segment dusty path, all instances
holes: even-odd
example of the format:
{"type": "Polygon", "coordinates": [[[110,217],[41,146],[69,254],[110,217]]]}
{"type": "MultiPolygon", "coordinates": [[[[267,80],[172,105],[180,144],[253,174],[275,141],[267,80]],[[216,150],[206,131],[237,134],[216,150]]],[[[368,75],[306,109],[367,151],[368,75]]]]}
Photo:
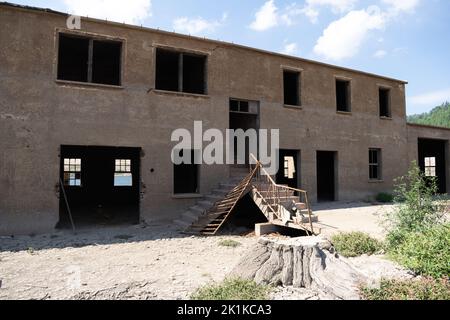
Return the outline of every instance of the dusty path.
{"type": "MultiPolygon", "coordinates": [[[[0,238],[0,299],[187,299],[198,287],[213,281],[220,281],[230,272],[240,259],[258,240],[254,237],[224,236],[204,238],[183,236],[167,225],[154,225],[146,227],[138,226],[93,229],[81,231],[75,237],[69,232],[61,232],[33,237],[0,238]],[[236,248],[219,246],[219,242],[225,239],[233,239],[242,244],[236,248]]],[[[326,235],[341,231],[349,231],[358,230],[368,232],[375,236],[382,236],[378,223],[381,213],[391,210],[389,206],[366,206],[354,204],[353,208],[325,207],[318,210],[319,217],[330,227],[324,231],[326,235]]],[[[409,273],[381,256],[351,258],[352,263],[376,282],[382,277],[395,278],[405,278],[412,277],[409,273]]],[[[271,296],[274,299],[325,299],[330,298],[318,292],[304,289],[277,288],[271,296]]]]}
{"type": "Polygon", "coordinates": [[[231,236],[210,238],[184,237],[165,226],[152,226],[144,229],[140,227],[117,228],[85,231],[74,237],[69,233],[60,232],[50,235],[0,240],[0,279],[2,283],[0,290],[0,299],[68,299],[72,298],[141,299],[186,299],[197,287],[212,281],[220,281],[238,261],[243,253],[256,242],[256,238],[235,237],[231,236]],[[224,239],[234,239],[243,244],[236,248],[221,247],[217,244],[224,239]]]}

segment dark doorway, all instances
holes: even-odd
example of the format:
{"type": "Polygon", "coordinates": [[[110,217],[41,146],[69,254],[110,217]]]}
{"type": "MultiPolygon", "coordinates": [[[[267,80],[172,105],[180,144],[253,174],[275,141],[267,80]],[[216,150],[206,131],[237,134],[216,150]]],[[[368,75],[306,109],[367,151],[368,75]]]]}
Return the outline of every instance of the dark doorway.
{"type": "MultiPolygon", "coordinates": [[[[250,129],[259,129],[259,103],[256,101],[241,100],[235,99],[230,99],[230,109],[229,120],[230,118],[229,129],[233,130],[242,129],[244,132],[250,129]]],[[[246,141],[245,158],[245,166],[249,165],[249,155],[250,151],[249,140],[247,137],[246,141]]],[[[237,164],[238,157],[237,150],[239,140],[235,139],[234,144],[234,163],[237,164]]]]}
{"type": "Polygon", "coordinates": [[[336,160],[336,152],[322,151],[317,151],[317,196],[319,202],[332,201],[336,201],[336,166],[335,168],[336,160]]]}
{"type": "Polygon", "coordinates": [[[436,178],[437,182],[438,189],[438,193],[442,193],[442,194],[447,192],[446,183],[446,141],[442,140],[423,139],[419,139],[418,143],[419,157],[419,166],[426,176],[430,178],[436,178]]]}
{"type": "Polygon", "coordinates": [[[276,182],[282,185],[286,185],[293,188],[299,188],[299,175],[300,171],[299,156],[300,151],[296,150],[292,150],[280,149],[279,154],[279,168],[278,172],[276,176],[276,182]]]}
{"type": "MultiPolygon", "coordinates": [[[[69,204],[76,226],[95,225],[103,225],[132,224],[139,223],[140,183],[140,148],[104,147],[78,146],[61,146],[60,173],[69,204]]],[[[64,228],[69,226],[69,218],[67,208],[62,191],[60,193],[60,220],[57,227],[64,228]]]]}

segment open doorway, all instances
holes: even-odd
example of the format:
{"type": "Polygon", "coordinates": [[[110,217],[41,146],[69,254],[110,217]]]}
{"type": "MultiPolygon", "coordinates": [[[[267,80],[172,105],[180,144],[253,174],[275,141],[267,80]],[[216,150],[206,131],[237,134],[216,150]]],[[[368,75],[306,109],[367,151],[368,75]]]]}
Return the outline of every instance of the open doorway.
{"type": "MultiPolygon", "coordinates": [[[[253,101],[234,99],[230,99],[229,128],[233,130],[242,129],[244,132],[250,129],[259,130],[259,104],[257,101],[253,101]]],[[[249,158],[250,149],[249,144],[249,140],[247,137],[246,141],[245,156],[245,165],[240,165],[241,166],[248,166],[250,157],[249,158]]],[[[238,157],[237,150],[238,142],[235,138],[234,145],[234,160],[235,166],[239,166],[237,163],[238,157]]]]}
{"type": "Polygon", "coordinates": [[[317,197],[319,202],[333,201],[337,200],[336,193],[336,164],[337,152],[323,151],[317,151],[317,197]]]}
{"type": "Polygon", "coordinates": [[[433,178],[437,179],[438,193],[443,194],[447,192],[446,183],[446,147],[447,141],[443,140],[423,139],[418,139],[419,161],[419,166],[424,173],[426,177],[433,178]]]}
{"type": "MultiPolygon", "coordinates": [[[[141,148],[77,146],[61,146],[60,175],[74,221],[77,226],[131,224],[139,223],[140,181],[140,160],[141,148]]],[[[69,218],[63,192],[60,192],[60,203],[59,207],[60,219],[57,227],[64,228],[69,226],[69,218]]]]}
{"type": "Polygon", "coordinates": [[[292,188],[299,188],[299,181],[300,167],[299,158],[300,151],[295,150],[279,149],[279,168],[278,172],[276,176],[276,183],[282,185],[286,185],[292,188]]]}

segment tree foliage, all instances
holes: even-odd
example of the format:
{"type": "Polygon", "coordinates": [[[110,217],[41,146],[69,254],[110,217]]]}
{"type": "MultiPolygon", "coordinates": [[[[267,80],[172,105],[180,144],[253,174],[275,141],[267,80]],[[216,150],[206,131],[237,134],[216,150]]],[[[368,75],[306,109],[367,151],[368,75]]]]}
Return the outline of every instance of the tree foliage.
{"type": "Polygon", "coordinates": [[[446,102],[441,105],[435,108],[431,111],[427,113],[420,114],[414,115],[408,117],[408,122],[412,123],[435,126],[446,127],[450,128],[450,102],[446,102]]]}

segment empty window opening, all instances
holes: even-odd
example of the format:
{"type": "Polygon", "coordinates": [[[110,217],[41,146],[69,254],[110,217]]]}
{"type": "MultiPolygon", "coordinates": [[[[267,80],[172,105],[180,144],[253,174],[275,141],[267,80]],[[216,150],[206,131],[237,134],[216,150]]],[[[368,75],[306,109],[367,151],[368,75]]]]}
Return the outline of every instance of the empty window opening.
{"type": "Polygon", "coordinates": [[[342,80],[336,80],[336,95],[337,111],[344,112],[351,112],[350,93],[350,81],[342,80]]]}
{"type": "Polygon", "coordinates": [[[434,157],[425,157],[424,161],[425,165],[425,176],[430,177],[435,177],[437,176],[436,172],[436,158],[434,157]]]}
{"type": "Polygon", "coordinates": [[[370,149],[369,152],[369,176],[370,180],[381,180],[381,150],[379,149],[370,149]]]}
{"type": "Polygon", "coordinates": [[[93,43],[92,72],[92,82],[95,83],[113,85],[120,85],[121,56],[121,52],[122,44],[116,41],[102,41],[94,40],[93,43]]]}
{"type": "Polygon", "coordinates": [[[198,56],[182,54],[183,62],[183,86],[182,91],[188,93],[201,94],[205,94],[205,74],[206,56],[198,56]]]}
{"type": "Polygon", "coordinates": [[[58,66],[58,79],[72,81],[87,82],[88,80],[89,39],[60,34],[59,39],[58,66]]]}
{"type": "Polygon", "coordinates": [[[131,167],[131,160],[129,159],[116,159],[115,162],[114,184],[114,186],[124,187],[131,186],[133,185],[133,181],[131,167]]]}
{"type": "Polygon", "coordinates": [[[206,56],[187,54],[158,48],[156,52],[156,76],[155,85],[156,89],[161,90],[181,92],[197,94],[206,94],[206,56]]]}
{"type": "Polygon", "coordinates": [[[65,186],[76,187],[81,187],[81,159],[66,159],[68,158],[64,159],[64,184],[65,186]]]}
{"type": "Polygon", "coordinates": [[[199,165],[194,164],[195,154],[195,150],[180,150],[178,155],[182,158],[185,152],[191,152],[189,163],[183,163],[178,165],[174,165],[174,194],[194,194],[199,193],[198,179],[199,169],[199,165]]]}
{"type": "Polygon", "coordinates": [[[391,117],[390,98],[390,90],[388,89],[380,88],[379,91],[379,103],[380,113],[380,117],[390,118],[391,117]]]}
{"type": "Polygon", "coordinates": [[[58,64],[58,80],[65,80],[100,84],[113,85],[120,85],[121,81],[121,59],[122,43],[118,41],[100,40],[95,40],[91,38],[60,34],[59,39],[58,64]]]}
{"type": "Polygon", "coordinates": [[[256,113],[258,111],[253,107],[257,107],[257,103],[252,103],[252,107],[250,109],[250,102],[248,101],[242,100],[230,99],[230,112],[252,113],[256,113]]]}
{"type": "Polygon", "coordinates": [[[283,73],[284,83],[284,105],[301,106],[300,97],[300,73],[298,72],[286,71],[286,69],[283,73]]]}
{"type": "Polygon", "coordinates": [[[179,91],[179,53],[161,49],[157,49],[156,54],[156,89],[162,90],[173,91],[179,91]]]}

